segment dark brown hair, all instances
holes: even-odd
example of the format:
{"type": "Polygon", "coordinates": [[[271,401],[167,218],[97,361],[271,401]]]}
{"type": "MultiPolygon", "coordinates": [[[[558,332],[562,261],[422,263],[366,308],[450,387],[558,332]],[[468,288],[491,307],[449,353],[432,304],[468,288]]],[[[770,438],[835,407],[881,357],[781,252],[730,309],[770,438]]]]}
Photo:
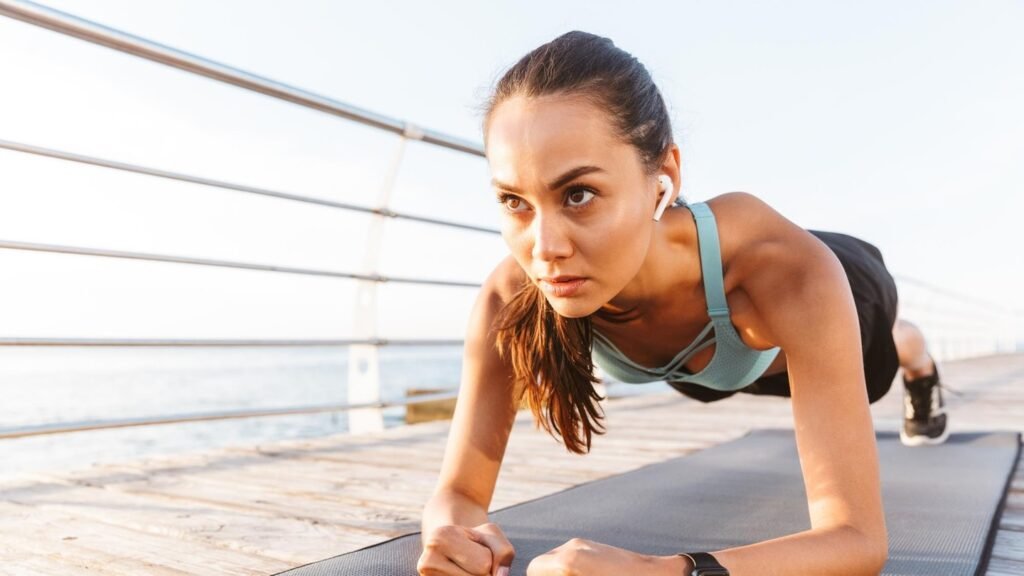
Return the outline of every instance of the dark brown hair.
{"type": "MultiPolygon", "coordinates": [[[[661,165],[673,141],[670,121],[665,103],[646,68],[635,57],[615,46],[611,39],[580,31],[570,31],[529,52],[501,77],[483,108],[483,129],[485,142],[491,116],[498,105],[513,96],[534,97],[556,95],[580,97],[606,111],[617,136],[634,147],[646,173],[653,174],[661,165]]],[[[592,386],[599,381],[593,374],[591,317],[567,318],[554,311],[538,287],[528,280],[499,313],[495,327],[497,351],[511,362],[520,402],[525,395],[537,425],[543,424],[549,434],[561,436],[568,451],[580,454],[590,451],[592,434],[605,432],[599,421],[604,417],[597,402],[603,399],[592,386]]]]}

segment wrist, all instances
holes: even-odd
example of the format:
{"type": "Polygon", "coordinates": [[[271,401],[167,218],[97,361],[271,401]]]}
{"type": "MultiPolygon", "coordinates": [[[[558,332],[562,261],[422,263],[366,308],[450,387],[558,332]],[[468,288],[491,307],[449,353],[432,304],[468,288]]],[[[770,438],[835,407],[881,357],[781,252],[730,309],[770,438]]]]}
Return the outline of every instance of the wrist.
{"type": "Polygon", "coordinates": [[[654,573],[660,576],[689,576],[695,567],[692,562],[688,557],[677,555],[666,556],[654,556],[655,564],[657,569],[654,573]]]}
{"type": "Polygon", "coordinates": [[[434,494],[425,505],[422,513],[421,524],[421,532],[425,533],[440,526],[449,525],[458,525],[468,527],[476,526],[488,522],[487,509],[459,493],[449,490],[443,490],[434,494]]]}

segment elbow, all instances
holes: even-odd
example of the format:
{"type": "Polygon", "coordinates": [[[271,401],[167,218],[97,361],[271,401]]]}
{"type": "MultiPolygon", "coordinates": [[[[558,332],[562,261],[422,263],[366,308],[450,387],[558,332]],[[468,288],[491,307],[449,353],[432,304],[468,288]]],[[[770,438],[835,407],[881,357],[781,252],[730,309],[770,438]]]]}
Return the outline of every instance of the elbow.
{"type": "Polygon", "coordinates": [[[873,556],[876,566],[876,571],[872,574],[880,574],[884,569],[889,557],[889,544],[887,532],[884,523],[876,536],[869,537],[869,547],[873,552],[873,556]]]}
{"type": "Polygon", "coordinates": [[[888,560],[888,546],[886,544],[880,546],[876,545],[875,550],[871,555],[870,567],[870,571],[865,573],[874,576],[882,573],[888,560]]]}
{"type": "Polygon", "coordinates": [[[858,574],[872,575],[876,576],[883,571],[889,556],[889,549],[887,531],[883,525],[880,529],[869,531],[851,527],[850,530],[854,533],[859,545],[861,552],[858,556],[863,559],[863,570],[857,570],[858,574]]]}

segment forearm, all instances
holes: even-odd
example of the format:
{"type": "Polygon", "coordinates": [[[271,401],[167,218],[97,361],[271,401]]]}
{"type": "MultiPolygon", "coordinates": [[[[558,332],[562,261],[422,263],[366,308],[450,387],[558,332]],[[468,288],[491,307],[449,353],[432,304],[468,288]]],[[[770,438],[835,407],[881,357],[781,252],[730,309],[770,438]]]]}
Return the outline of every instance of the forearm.
{"type": "MultiPolygon", "coordinates": [[[[731,576],[875,576],[880,573],[885,561],[885,548],[873,542],[860,532],[848,527],[838,527],[809,530],[744,546],[718,550],[709,550],[721,564],[729,570],[731,576]]],[[[671,562],[670,557],[662,557],[671,562]]]]}
{"type": "Polygon", "coordinates": [[[465,495],[450,491],[439,491],[434,494],[424,507],[421,523],[421,532],[426,532],[438,526],[445,525],[477,526],[488,521],[486,509],[465,495]]]}

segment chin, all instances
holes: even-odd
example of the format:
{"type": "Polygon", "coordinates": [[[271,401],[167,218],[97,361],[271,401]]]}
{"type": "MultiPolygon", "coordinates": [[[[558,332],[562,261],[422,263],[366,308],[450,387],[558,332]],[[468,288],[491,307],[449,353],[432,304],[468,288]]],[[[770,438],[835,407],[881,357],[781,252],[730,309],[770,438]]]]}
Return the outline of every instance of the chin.
{"type": "Polygon", "coordinates": [[[561,316],[568,318],[582,318],[591,315],[600,308],[600,304],[595,304],[587,300],[572,298],[548,298],[549,303],[555,312],[561,316]]]}

